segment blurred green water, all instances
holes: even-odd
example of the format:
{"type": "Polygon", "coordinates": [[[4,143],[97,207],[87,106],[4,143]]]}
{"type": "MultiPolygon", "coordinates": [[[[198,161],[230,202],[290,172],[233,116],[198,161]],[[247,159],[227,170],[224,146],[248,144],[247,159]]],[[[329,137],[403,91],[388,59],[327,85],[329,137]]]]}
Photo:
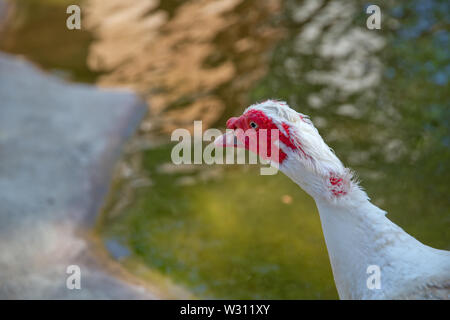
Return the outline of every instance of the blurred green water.
{"type": "MultiPolygon", "coordinates": [[[[305,2],[285,1],[279,21],[288,30],[286,37],[278,42],[270,55],[267,74],[246,92],[250,103],[272,97],[282,99],[301,112],[309,114],[326,140],[344,162],[358,173],[363,186],[376,204],[388,211],[388,217],[425,244],[442,249],[450,249],[449,216],[450,117],[448,79],[450,73],[448,31],[449,11],[447,1],[411,1],[407,3],[393,2],[382,7],[382,30],[366,31],[365,26],[365,1],[349,1],[339,12],[347,12],[348,16],[332,19],[319,26],[314,26],[314,14],[310,21],[301,18],[305,2]],[[334,54],[343,41],[341,37],[352,33],[354,40],[362,29],[363,35],[352,49],[340,55],[334,54]],[[304,31],[318,29],[317,38],[305,38],[304,31]],[[311,76],[319,73],[327,75],[318,80],[311,76]],[[378,81],[370,82],[371,77],[379,77],[378,81]],[[323,44],[331,44],[329,51],[323,44]]],[[[131,197],[130,203],[112,216],[107,209],[99,221],[99,232],[107,239],[116,239],[131,250],[129,259],[156,270],[187,287],[199,297],[218,298],[303,299],[322,299],[337,298],[319,219],[313,200],[281,173],[274,176],[259,176],[258,166],[227,166],[214,178],[202,180],[202,173],[208,172],[209,167],[200,167],[188,172],[164,172],[160,167],[170,162],[171,144],[164,145],[140,152],[141,173],[151,178],[153,185],[134,189],[131,196],[125,192],[126,181],[118,183],[112,194],[112,205],[123,197],[131,197]]],[[[87,81],[96,77],[85,65],[87,48],[91,40],[88,33],[79,38],[71,38],[75,43],[68,55],[43,49],[27,37],[28,27],[50,39],[63,37],[31,19],[16,30],[15,51],[25,54],[47,68],[69,70],[76,79],[87,81]]],[[[228,115],[241,113],[246,106],[235,106],[231,91],[218,91],[228,107],[217,124],[221,126],[228,115]]],[[[42,7],[41,23],[56,8],[54,3],[42,7]]],[[[175,8],[165,1],[169,12],[173,14],[175,8]]],[[[331,1],[320,10],[325,10],[338,1],[331,1]]],[[[27,5],[35,2],[22,0],[27,5]]]]}

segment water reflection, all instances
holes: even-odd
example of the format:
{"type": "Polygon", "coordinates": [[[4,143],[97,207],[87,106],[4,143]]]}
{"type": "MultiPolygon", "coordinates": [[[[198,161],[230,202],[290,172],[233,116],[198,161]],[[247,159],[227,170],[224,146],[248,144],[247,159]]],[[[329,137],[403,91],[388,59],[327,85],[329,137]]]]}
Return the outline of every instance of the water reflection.
{"type": "Polygon", "coordinates": [[[87,24],[97,39],[91,46],[88,61],[90,68],[108,73],[100,78],[100,83],[104,85],[125,85],[136,89],[147,97],[153,121],[167,133],[178,127],[191,128],[193,121],[203,119],[204,129],[217,121],[229,105],[244,105],[248,103],[245,94],[253,83],[263,76],[267,62],[267,57],[261,54],[273,46],[280,35],[280,31],[273,22],[280,9],[280,0],[263,1],[222,0],[218,1],[190,1],[184,2],[164,1],[164,7],[160,6],[159,1],[142,0],[129,2],[120,0],[102,1],[89,0],[87,8],[87,24]]]}

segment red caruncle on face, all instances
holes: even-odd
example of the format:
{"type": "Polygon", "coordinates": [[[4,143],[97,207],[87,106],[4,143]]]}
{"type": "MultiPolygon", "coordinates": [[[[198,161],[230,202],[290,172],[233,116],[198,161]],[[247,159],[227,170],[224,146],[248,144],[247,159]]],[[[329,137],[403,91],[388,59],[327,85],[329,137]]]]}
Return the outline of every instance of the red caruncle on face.
{"type": "MultiPolygon", "coordinates": [[[[290,139],[289,134],[289,125],[283,123],[283,128],[287,133],[287,135],[281,132],[275,123],[263,111],[251,109],[239,117],[232,117],[227,122],[227,128],[235,130],[241,129],[244,133],[248,130],[254,130],[259,136],[257,140],[255,150],[250,150],[252,149],[247,136],[243,138],[245,147],[247,149],[257,153],[264,158],[269,158],[281,164],[286,158],[287,154],[276,146],[273,140],[274,133],[273,130],[277,130],[276,135],[280,141],[290,148],[295,149],[294,145],[290,139]],[[275,147],[278,149],[278,157],[271,154],[275,147]],[[261,136],[261,130],[265,130],[265,136],[261,136]],[[267,146],[262,146],[261,143],[263,143],[267,146]]],[[[239,139],[239,133],[237,135],[239,139]]]]}

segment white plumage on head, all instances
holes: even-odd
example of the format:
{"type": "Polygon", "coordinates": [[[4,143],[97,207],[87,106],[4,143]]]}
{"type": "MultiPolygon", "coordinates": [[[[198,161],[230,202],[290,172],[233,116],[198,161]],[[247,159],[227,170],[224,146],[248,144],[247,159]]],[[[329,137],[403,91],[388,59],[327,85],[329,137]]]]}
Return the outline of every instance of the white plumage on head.
{"type": "MultiPolygon", "coordinates": [[[[286,102],[278,100],[268,100],[261,103],[254,104],[247,108],[244,113],[250,110],[260,110],[274,122],[280,131],[289,136],[292,143],[296,146],[298,150],[302,150],[304,152],[293,152],[288,148],[283,148],[289,157],[293,158],[302,163],[304,167],[322,179],[323,183],[331,176],[337,176],[342,178],[349,188],[355,188],[359,189],[364,193],[361,198],[367,198],[365,194],[359,187],[358,182],[353,180],[353,172],[344,166],[331,148],[325,143],[316,127],[307,115],[301,113],[289,107],[286,102]],[[289,133],[283,126],[283,122],[289,125],[289,133]]],[[[288,161],[286,165],[292,165],[293,161],[288,161]]],[[[302,179],[306,179],[305,174],[302,179]]]]}

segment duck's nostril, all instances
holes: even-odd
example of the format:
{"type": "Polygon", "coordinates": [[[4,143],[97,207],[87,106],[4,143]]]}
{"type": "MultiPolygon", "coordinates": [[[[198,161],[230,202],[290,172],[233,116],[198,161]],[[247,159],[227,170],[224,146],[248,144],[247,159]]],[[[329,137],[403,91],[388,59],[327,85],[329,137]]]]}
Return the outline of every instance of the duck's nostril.
{"type": "Polygon", "coordinates": [[[235,117],[230,118],[227,122],[226,125],[226,127],[229,129],[237,129],[237,126],[236,125],[239,118],[235,117]]]}

